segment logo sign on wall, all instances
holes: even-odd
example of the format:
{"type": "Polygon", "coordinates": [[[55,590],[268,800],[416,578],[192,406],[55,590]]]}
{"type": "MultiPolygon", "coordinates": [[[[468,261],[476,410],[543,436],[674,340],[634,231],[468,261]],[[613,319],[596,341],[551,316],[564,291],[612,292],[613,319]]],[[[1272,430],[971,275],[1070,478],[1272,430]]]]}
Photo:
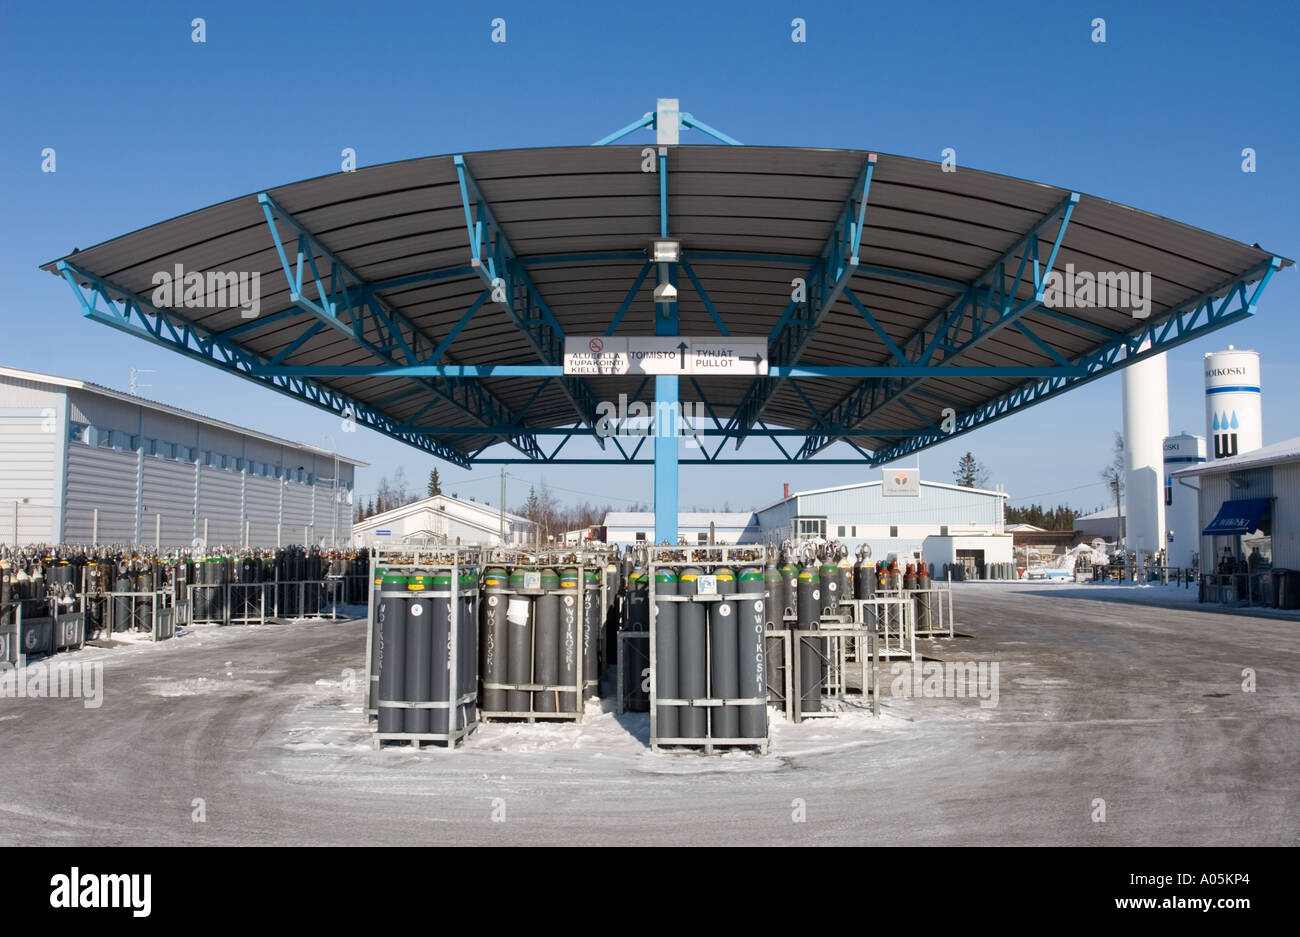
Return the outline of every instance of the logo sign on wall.
{"type": "Polygon", "coordinates": [[[882,496],[889,497],[919,497],[920,493],[919,469],[891,469],[887,468],[882,471],[882,496]]]}

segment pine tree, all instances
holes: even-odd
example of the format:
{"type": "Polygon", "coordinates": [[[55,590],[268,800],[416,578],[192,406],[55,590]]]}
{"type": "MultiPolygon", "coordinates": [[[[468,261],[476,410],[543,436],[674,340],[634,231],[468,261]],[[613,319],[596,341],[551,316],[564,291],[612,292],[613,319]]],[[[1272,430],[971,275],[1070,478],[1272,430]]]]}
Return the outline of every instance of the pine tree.
{"type": "Polygon", "coordinates": [[[987,471],[983,465],[976,460],[972,453],[968,451],[959,461],[958,467],[954,473],[957,485],[972,488],[983,488],[987,483],[987,471]]]}
{"type": "Polygon", "coordinates": [[[430,474],[427,493],[429,497],[440,495],[442,491],[440,483],[440,477],[438,469],[434,468],[430,474]]]}

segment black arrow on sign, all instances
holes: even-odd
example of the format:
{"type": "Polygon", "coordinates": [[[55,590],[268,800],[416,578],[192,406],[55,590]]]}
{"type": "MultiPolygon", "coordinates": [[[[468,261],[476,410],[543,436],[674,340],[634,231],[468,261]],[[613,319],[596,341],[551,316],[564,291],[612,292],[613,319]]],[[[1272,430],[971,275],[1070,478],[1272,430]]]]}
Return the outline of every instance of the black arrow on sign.
{"type": "Polygon", "coordinates": [[[686,352],[689,346],[684,341],[677,346],[680,354],[680,370],[684,370],[686,362],[686,352]]]}
{"type": "Polygon", "coordinates": [[[745,361],[752,361],[756,366],[760,364],[762,360],[762,356],[755,354],[757,355],[751,356],[741,356],[738,360],[745,361]]]}

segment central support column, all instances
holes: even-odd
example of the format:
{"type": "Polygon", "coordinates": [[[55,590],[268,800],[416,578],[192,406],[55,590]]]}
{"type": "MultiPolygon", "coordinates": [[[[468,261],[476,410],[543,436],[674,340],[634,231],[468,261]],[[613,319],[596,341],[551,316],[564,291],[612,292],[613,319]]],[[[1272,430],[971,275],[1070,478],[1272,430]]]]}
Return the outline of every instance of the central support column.
{"type": "MultiPolygon", "coordinates": [[[[654,441],[654,492],[655,542],[678,543],[679,471],[679,445],[678,428],[679,378],[675,375],[656,375],[655,380],[655,401],[653,409],[654,441]]],[[[680,334],[677,299],[678,263],[674,261],[656,263],[655,316],[655,335],[674,336],[680,334]]],[[[661,99],[659,103],[658,142],[658,177],[660,201],[660,237],[667,240],[669,230],[667,204],[667,146],[677,142],[677,102],[673,99],[661,99]]]]}

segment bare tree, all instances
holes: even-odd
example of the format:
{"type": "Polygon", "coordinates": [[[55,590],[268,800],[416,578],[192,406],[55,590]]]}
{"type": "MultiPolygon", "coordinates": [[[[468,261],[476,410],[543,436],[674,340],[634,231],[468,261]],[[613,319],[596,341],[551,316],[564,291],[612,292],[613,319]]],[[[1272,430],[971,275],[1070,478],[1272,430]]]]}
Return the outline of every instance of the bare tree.
{"type": "Polygon", "coordinates": [[[1114,435],[1113,453],[1111,462],[1101,471],[1101,477],[1110,489],[1114,495],[1117,512],[1116,525],[1116,544],[1122,548],[1124,540],[1122,527],[1123,523],[1122,500],[1125,484],[1126,464],[1124,439],[1121,433],[1117,431],[1114,435]]]}

